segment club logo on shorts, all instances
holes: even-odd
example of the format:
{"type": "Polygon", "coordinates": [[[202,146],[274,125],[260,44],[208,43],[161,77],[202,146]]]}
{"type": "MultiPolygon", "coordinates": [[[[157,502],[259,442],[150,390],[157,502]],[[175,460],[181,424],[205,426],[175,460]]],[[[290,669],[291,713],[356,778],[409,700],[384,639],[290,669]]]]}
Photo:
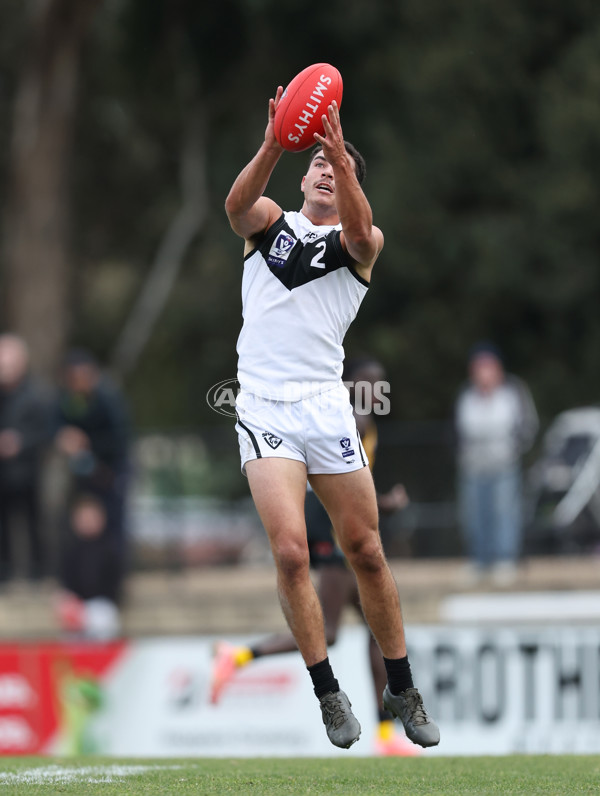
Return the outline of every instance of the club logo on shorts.
{"type": "Polygon", "coordinates": [[[354,449],[352,449],[351,444],[352,444],[350,438],[345,437],[340,439],[340,445],[342,449],[342,457],[346,458],[355,455],[354,449]]]}
{"type": "Polygon", "coordinates": [[[296,241],[292,236],[282,231],[276,238],[272,245],[266,260],[268,264],[279,267],[283,267],[286,263],[289,255],[293,248],[296,241]]]}
{"type": "Polygon", "coordinates": [[[270,447],[275,450],[281,443],[282,439],[270,432],[266,431],[262,433],[262,436],[270,447]]]}

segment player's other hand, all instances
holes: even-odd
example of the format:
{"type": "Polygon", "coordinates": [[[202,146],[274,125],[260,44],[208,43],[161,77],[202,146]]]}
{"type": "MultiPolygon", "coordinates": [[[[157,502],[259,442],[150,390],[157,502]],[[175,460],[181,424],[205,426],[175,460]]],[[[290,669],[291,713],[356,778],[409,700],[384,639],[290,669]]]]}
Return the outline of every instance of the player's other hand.
{"type": "MultiPolygon", "coordinates": [[[[346,150],[340,117],[339,107],[335,100],[327,107],[327,115],[323,114],[322,118],[325,136],[315,133],[314,135],[315,141],[321,145],[326,159],[334,166],[341,161],[351,159],[346,150]]],[[[353,164],[351,169],[354,170],[353,164]]]]}

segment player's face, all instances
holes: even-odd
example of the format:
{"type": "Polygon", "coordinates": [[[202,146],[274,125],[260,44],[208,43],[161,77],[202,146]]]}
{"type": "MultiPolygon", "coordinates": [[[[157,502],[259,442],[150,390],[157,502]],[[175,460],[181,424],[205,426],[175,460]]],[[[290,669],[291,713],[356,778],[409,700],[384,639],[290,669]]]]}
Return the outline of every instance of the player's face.
{"type": "Polygon", "coordinates": [[[321,153],[317,153],[310,164],[307,173],[303,178],[301,188],[307,201],[312,201],[320,203],[334,204],[335,190],[335,184],[332,167],[321,153]]]}

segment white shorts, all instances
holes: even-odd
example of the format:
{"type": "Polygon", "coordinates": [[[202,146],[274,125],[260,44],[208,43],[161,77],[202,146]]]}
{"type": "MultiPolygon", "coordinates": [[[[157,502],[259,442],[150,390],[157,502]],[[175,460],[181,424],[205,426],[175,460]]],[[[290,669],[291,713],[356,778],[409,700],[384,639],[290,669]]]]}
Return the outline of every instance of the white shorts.
{"type": "Polygon", "coordinates": [[[337,474],[357,470],[369,465],[359,436],[347,389],[341,384],[332,389],[309,398],[291,402],[270,400],[242,391],[237,395],[236,406],[238,420],[236,424],[240,448],[242,471],[245,475],[245,465],[250,460],[269,457],[287,458],[303,462],[306,466],[308,474],[337,474]]]}

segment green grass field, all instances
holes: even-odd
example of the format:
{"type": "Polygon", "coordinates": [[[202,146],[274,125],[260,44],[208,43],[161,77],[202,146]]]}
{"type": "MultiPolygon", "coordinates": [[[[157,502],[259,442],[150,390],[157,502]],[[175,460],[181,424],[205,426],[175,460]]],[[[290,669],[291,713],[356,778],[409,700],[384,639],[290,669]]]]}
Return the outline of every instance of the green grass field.
{"type": "Polygon", "coordinates": [[[43,796],[67,794],[114,796],[150,796],[154,794],[238,794],[242,796],[270,796],[276,794],[327,794],[397,796],[425,794],[445,796],[499,794],[557,794],[600,794],[600,756],[511,756],[492,758],[411,758],[255,759],[137,760],[90,758],[74,760],[43,758],[3,758],[0,767],[0,796],[12,794],[43,796]]]}

